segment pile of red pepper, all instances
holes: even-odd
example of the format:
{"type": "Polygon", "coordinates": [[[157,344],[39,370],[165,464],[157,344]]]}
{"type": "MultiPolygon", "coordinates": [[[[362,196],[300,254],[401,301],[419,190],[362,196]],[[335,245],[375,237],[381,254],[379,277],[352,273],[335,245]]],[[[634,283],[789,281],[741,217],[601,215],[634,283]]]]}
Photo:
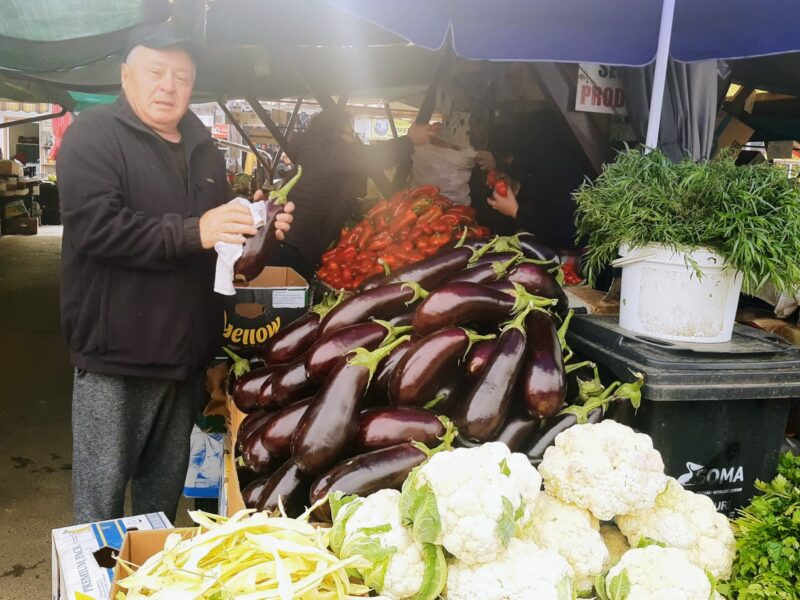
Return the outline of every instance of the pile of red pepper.
{"type": "Polygon", "coordinates": [[[419,261],[436,253],[439,249],[460,239],[466,230],[466,240],[486,238],[492,233],[487,227],[476,225],[474,208],[455,204],[440,194],[437,186],[427,185],[413,189],[403,190],[388,199],[381,200],[367,212],[363,220],[351,229],[343,228],[337,245],[323,255],[318,277],[331,288],[353,290],[367,277],[419,261]]]}

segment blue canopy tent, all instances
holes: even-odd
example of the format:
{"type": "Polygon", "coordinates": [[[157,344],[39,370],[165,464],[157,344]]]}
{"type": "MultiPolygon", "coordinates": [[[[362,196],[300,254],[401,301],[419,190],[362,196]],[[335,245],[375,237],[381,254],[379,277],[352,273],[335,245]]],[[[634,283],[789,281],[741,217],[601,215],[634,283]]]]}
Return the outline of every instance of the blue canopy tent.
{"type": "Polygon", "coordinates": [[[773,0],[757,3],[747,0],[496,0],[381,0],[324,0],[329,4],[424,48],[438,50],[450,44],[454,53],[465,59],[509,61],[590,62],[624,66],[642,66],[655,62],[646,146],[656,147],[669,57],[677,61],[690,62],[763,56],[800,51],[800,22],[796,0],[773,0]]]}

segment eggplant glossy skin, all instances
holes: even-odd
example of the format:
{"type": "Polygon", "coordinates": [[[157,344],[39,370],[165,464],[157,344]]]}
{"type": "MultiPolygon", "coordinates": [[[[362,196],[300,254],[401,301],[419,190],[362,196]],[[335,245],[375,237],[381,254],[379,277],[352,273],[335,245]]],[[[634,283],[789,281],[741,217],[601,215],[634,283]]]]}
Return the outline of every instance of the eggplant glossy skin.
{"type": "Polygon", "coordinates": [[[523,263],[511,270],[508,275],[508,282],[520,284],[530,293],[537,296],[558,300],[556,307],[556,311],[563,315],[569,308],[569,302],[567,297],[563,290],[552,275],[542,266],[530,263],[523,263]]]}
{"type": "Polygon", "coordinates": [[[266,265],[270,254],[276,243],[275,230],[274,226],[277,215],[284,212],[284,207],[269,201],[265,201],[266,209],[266,216],[264,225],[258,229],[255,235],[246,237],[241,257],[234,263],[234,278],[243,278],[247,281],[250,281],[259,275],[266,265]]]}
{"type": "MultiPolygon", "coordinates": [[[[528,443],[528,447],[525,452],[533,466],[538,466],[541,462],[547,448],[553,445],[558,434],[568,429],[577,423],[577,416],[570,414],[558,415],[544,422],[528,443]]],[[[597,408],[589,412],[587,419],[587,423],[597,423],[601,421],[603,416],[603,412],[602,408],[597,408]]]]}
{"type": "Polygon", "coordinates": [[[272,474],[268,473],[257,477],[242,487],[242,497],[246,508],[257,508],[260,497],[272,474]]]}
{"type": "Polygon", "coordinates": [[[548,261],[554,266],[560,264],[560,260],[558,254],[551,248],[535,241],[535,236],[527,232],[518,234],[519,243],[524,255],[528,258],[541,261],[548,261]]]}
{"type": "Polygon", "coordinates": [[[272,411],[260,410],[249,414],[244,418],[239,427],[237,434],[237,447],[241,450],[244,444],[252,433],[260,428],[274,413],[272,411]]]}
{"type": "Polygon", "coordinates": [[[459,327],[451,327],[434,332],[415,342],[397,366],[389,381],[389,402],[394,406],[422,406],[434,399],[437,390],[441,384],[443,375],[455,366],[467,350],[470,342],[465,330],[459,327]]]}
{"type": "Polygon", "coordinates": [[[505,263],[520,255],[516,252],[512,252],[490,252],[480,257],[471,264],[469,268],[474,268],[480,266],[485,266],[497,263],[505,263]]]}
{"type": "Polygon", "coordinates": [[[416,291],[405,283],[396,283],[378,287],[352,296],[330,311],[322,321],[320,328],[320,337],[323,338],[348,326],[367,322],[371,319],[377,319],[386,320],[409,311],[413,302],[417,295],[416,291]]]}
{"type": "Polygon", "coordinates": [[[369,371],[367,367],[348,364],[347,358],[341,358],[311,403],[300,422],[292,443],[292,456],[297,465],[303,472],[313,475],[321,473],[346,456],[352,449],[358,428],[358,414],[369,383],[369,371]]]}
{"type": "Polygon", "coordinates": [[[253,431],[242,446],[242,458],[245,466],[255,473],[260,474],[271,472],[278,466],[279,462],[278,458],[263,445],[261,432],[265,424],[262,424],[261,428],[253,431]]]}
{"type": "Polygon", "coordinates": [[[360,453],[376,450],[408,442],[416,441],[431,447],[439,444],[439,438],[445,434],[445,427],[435,413],[429,410],[415,407],[401,407],[397,408],[378,408],[365,411],[361,413],[356,441],[356,451],[360,453]]]}
{"type": "Polygon", "coordinates": [[[535,418],[550,418],[557,414],[564,406],[567,392],[567,380],[563,360],[562,351],[557,331],[551,317],[546,313],[534,310],[526,319],[527,343],[525,361],[520,382],[520,387],[523,403],[529,415],[535,418]]]}
{"type": "Polygon", "coordinates": [[[285,367],[274,375],[271,385],[271,396],[268,396],[266,390],[263,394],[264,399],[271,405],[280,407],[287,406],[297,401],[308,397],[316,391],[318,384],[311,379],[306,366],[305,357],[301,357],[285,367]]]}
{"type": "Polygon", "coordinates": [[[287,460],[280,468],[273,473],[263,488],[259,498],[257,507],[259,511],[277,512],[280,500],[289,518],[296,518],[304,512],[312,478],[303,474],[291,460],[287,460]]]}
{"type": "Polygon", "coordinates": [[[305,413],[313,398],[308,398],[281,409],[274,413],[270,417],[259,430],[262,444],[277,460],[284,460],[290,457],[291,451],[291,441],[299,423],[305,413]]]}
{"type": "Polygon", "coordinates": [[[271,377],[274,370],[266,366],[249,371],[234,381],[231,387],[231,396],[237,408],[241,411],[247,413],[251,413],[259,408],[257,401],[260,390],[266,380],[271,377]]]}
{"type": "MultiPolygon", "coordinates": [[[[426,454],[410,443],[403,443],[356,456],[338,464],[314,481],[311,487],[310,500],[312,504],[334,491],[339,491],[347,495],[367,496],[382,489],[400,489],[403,483],[414,468],[424,462],[427,458],[426,454]]],[[[326,503],[322,509],[324,519],[330,521],[329,507],[326,503]]]]}
{"type": "Polygon", "coordinates": [[[514,297],[481,284],[461,282],[445,285],[430,294],[417,308],[413,323],[414,332],[421,335],[426,335],[440,329],[474,322],[491,323],[498,323],[508,318],[515,305],[514,297]]]}
{"type": "Polygon", "coordinates": [[[462,405],[458,409],[455,420],[460,435],[469,440],[483,442],[492,441],[506,420],[511,404],[516,383],[523,366],[526,338],[525,334],[516,327],[512,327],[503,332],[498,339],[498,344],[485,369],[477,379],[462,405]]]}
{"type": "Polygon", "coordinates": [[[269,410],[277,408],[277,403],[276,403],[273,391],[273,381],[276,375],[284,370],[286,366],[277,368],[273,373],[272,376],[265,380],[259,392],[257,400],[257,404],[259,408],[269,410]]]}
{"type": "Polygon", "coordinates": [[[362,289],[367,290],[406,281],[418,283],[423,289],[428,290],[434,289],[454,274],[466,267],[473,254],[472,248],[462,247],[439,253],[424,260],[401,267],[383,278],[371,282],[362,289]]]}
{"type": "Polygon", "coordinates": [[[319,314],[315,312],[309,312],[291,323],[268,341],[266,345],[261,351],[262,359],[268,364],[281,364],[290,363],[306,353],[317,338],[321,319],[319,314]]]}
{"type": "Polygon", "coordinates": [[[512,415],[503,426],[497,436],[496,441],[502,442],[506,444],[512,452],[517,452],[524,451],[532,438],[540,427],[541,421],[537,419],[534,419],[525,414],[520,414],[516,415],[512,415]]]}
{"type": "Polygon", "coordinates": [[[484,369],[490,357],[497,345],[497,339],[491,339],[478,342],[473,347],[468,354],[466,362],[466,375],[472,379],[476,378],[484,369]]]}
{"type": "Polygon", "coordinates": [[[387,404],[388,394],[388,390],[391,377],[400,362],[413,345],[413,341],[409,340],[398,346],[385,358],[380,363],[367,392],[366,405],[371,406],[378,406],[387,404]]]}
{"type": "Polygon", "coordinates": [[[412,325],[414,314],[414,310],[406,312],[391,318],[387,321],[395,327],[403,327],[412,325]]]}
{"type": "Polygon", "coordinates": [[[338,330],[314,343],[306,356],[305,365],[311,380],[317,382],[322,382],[340,359],[348,353],[360,347],[370,350],[376,349],[386,338],[388,331],[386,327],[376,322],[365,322],[349,326],[338,330]]]}

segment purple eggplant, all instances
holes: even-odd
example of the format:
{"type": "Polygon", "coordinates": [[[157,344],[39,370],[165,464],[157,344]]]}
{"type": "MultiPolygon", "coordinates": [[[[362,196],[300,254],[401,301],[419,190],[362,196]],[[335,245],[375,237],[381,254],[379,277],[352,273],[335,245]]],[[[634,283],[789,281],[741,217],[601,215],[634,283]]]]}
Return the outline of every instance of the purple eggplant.
{"type": "Polygon", "coordinates": [[[302,167],[298,166],[298,173],[279,190],[270,192],[268,198],[265,202],[266,210],[265,223],[258,229],[256,235],[246,237],[241,257],[234,263],[234,279],[243,279],[249,282],[259,275],[266,265],[270,254],[276,243],[275,226],[276,217],[284,211],[284,207],[288,200],[288,194],[302,175],[302,167]]]}
{"type": "Polygon", "coordinates": [[[278,512],[279,504],[283,506],[288,517],[295,518],[301,515],[304,511],[312,479],[301,472],[291,460],[287,460],[282,466],[275,471],[263,487],[257,506],[259,511],[278,512]]]}
{"type": "MultiPolygon", "coordinates": [[[[367,496],[382,489],[399,489],[412,470],[427,459],[426,453],[410,443],[403,443],[356,456],[338,464],[315,480],[311,487],[310,500],[312,505],[336,490],[347,495],[367,496]]],[[[330,521],[329,507],[327,503],[318,509],[323,520],[330,521]]]]}
{"type": "Polygon", "coordinates": [[[550,265],[543,266],[556,266],[560,264],[560,259],[557,253],[549,247],[535,241],[535,236],[527,232],[522,232],[515,236],[521,250],[527,258],[539,261],[550,263],[550,265]]]}
{"type": "Polygon", "coordinates": [[[421,298],[428,293],[414,282],[403,282],[384,286],[360,293],[347,299],[329,313],[323,320],[320,327],[320,337],[324,338],[339,330],[352,325],[366,322],[372,319],[387,319],[405,313],[421,298]]]}
{"type": "Polygon", "coordinates": [[[434,332],[415,342],[397,366],[390,379],[389,388],[389,402],[395,406],[422,406],[434,399],[445,373],[454,368],[465,356],[475,342],[487,340],[495,336],[481,336],[469,330],[458,327],[449,327],[434,332]]]}
{"type": "Polygon", "coordinates": [[[268,449],[264,446],[261,433],[267,421],[260,428],[253,431],[242,445],[241,464],[255,473],[260,474],[274,471],[280,463],[279,459],[268,449]]]}
{"type": "Polygon", "coordinates": [[[522,413],[510,416],[497,435],[495,440],[506,444],[512,452],[524,451],[528,447],[529,443],[541,425],[541,420],[532,418],[526,414],[522,413]]]}
{"type": "Polygon", "coordinates": [[[240,485],[242,485],[242,496],[244,504],[246,508],[257,508],[259,500],[264,489],[272,475],[272,473],[262,475],[258,476],[247,484],[243,484],[240,480],[240,485]]]}
{"type": "Polygon", "coordinates": [[[388,389],[391,376],[399,363],[414,344],[412,340],[407,340],[399,345],[386,357],[381,361],[370,385],[365,403],[366,406],[385,406],[387,403],[388,393],[388,389]]]}
{"type": "Polygon", "coordinates": [[[415,311],[412,310],[388,319],[388,322],[394,326],[399,327],[411,326],[412,324],[415,311]]]}
{"type": "Polygon", "coordinates": [[[355,356],[342,357],[328,377],[302,418],[292,442],[292,455],[295,462],[302,471],[309,474],[319,474],[343,458],[352,448],[358,428],[359,412],[370,382],[380,361],[399,345],[409,338],[404,336],[371,352],[361,349],[355,350],[355,356]]]}
{"type": "Polygon", "coordinates": [[[320,339],[314,343],[306,356],[305,364],[311,381],[322,382],[331,371],[340,358],[359,347],[369,350],[374,350],[387,340],[410,329],[409,327],[396,328],[387,322],[376,320],[348,326],[320,339]]]}
{"type": "Polygon", "coordinates": [[[447,283],[462,282],[467,282],[483,284],[487,284],[505,278],[508,272],[522,255],[511,253],[510,257],[503,261],[484,261],[485,258],[493,256],[491,254],[484,257],[479,262],[456,274],[447,281],[447,283]]]}
{"type": "Polygon", "coordinates": [[[491,289],[508,294],[508,295],[515,296],[517,291],[514,283],[511,282],[507,279],[502,279],[486,284],[485,285],[491,289]]]}
{"type": "Polygon", "coordinates": [[[508,264],[509,268],[523,257],[520,251],[505,251],[503,252],[490,252],[477,257],[472,261],[470,262],[467,270],[472,269],[476,267],[497,264],[508,264]]]}
{"type": "Polygon", "coordinates": [[[461,436],[472,441],[486,442],[494,438],[506,420],[512,401],[517,380],[524,364],[526,340],[524,324],[529,309],[523,311],[510,323],[504,328],[498,340],[497,346],[484,370],[479,376],[456,413],[455,422],[461,436]]]}
{"type": "Polygon", "coordinates": [[[467,356],[466,363],[466,374],[469,378],[474,379],[482,372],[486,365],[497,344],[497,339],[496,338],[481,341],[474,345],[467,356]]]}
{"type": "Polygon", "coordinates": [[[523,404],[529,415],[536,418],[550,418],[557,414],[565,404],[567,389],[567,380],[563,361],[562,350],[557,331],[549,313],[535,310],[528,315],[526,322],[527,345],[524,364],[519,387],[523,404]]]}
{"type": "Polygon", "coordinates": [[[286,369],[286,366],[276,368],[271,377],[267,378],[264,382],[259,392],[257,403],[258,407],[262,409],[273,410],[277,407],[273,391],[273,381],[278,373],[286,369]]]}
{"type": "Polygon", "coordinates": [[[563,290],[552,275],[543,266],[531,263],[523,263],[518,265],[508,273],[508,281],[522,285],[529,293],[539,296],[557,300],[556,309],[561,314],[565,313],[568,309],[569,300],[563,290]]]}
{"type": "Polygon", "coordinates": [[[473,322],[498,323],[509,318],[517,303],[514,297],[479,284],[463,282],[445,285],[430,294],[417,308],[413,323],[414,332],[420,335],[426,335],[443,328],[456,326],[473,322]]]}
{"type": "Polygon", "coordinates": [[[401,267],[382,278],[371,282],[361,288],[365,291],[379,287],[404,282],[415,282],[425,290],[434,289],[455,273],[465,268],[473,255],[473,250],[468,247],[459,247],[439,253],[421,261],[401,267]]]}
{"type": "Polygon", "coordinates": [[[446,373],[442,376],[440,385],[436,391],[433,399],[424,406],[438,414],[452,419],[457,412],[459,407],[464,400],[469,383],[464,373],[463,365],[458,365],[446,373]]]}
{"type": "Polygon", "coordinates": [[[237,433],[237,447],[241,450],[243,446],[253,432],[259,429],[269,418],[274,413],[271,411],[263,410],[259,410],[249,414],[242,420],[237,433]]]}
{"type": "Polygon", "coordinates": [[[318,383],[312,380],[306,366],[306,357],[302,356],[276,373],[270,383],[270,387],[263,390],[260,401],[271,406],[280,407],[286,406],[310,396],[318,389],[318,383]]]}
{"type": "Polygon", "coordinates": [[[259,430],[262,445],[278,460],[284,460],[290,457],[291,451],[291,441],[299,423],[305,413],[313,398],[308,398],[281,409],[274,413],[270,417],[259,430]]]}
{"type": "Polygon", "coordinates": [[[239,377],[232,383],[230,393],[234,403],[239,410],[246,413],[251,413],[259,408],[258,401],[259,393],[266,380],[272,377],[274,373],[274,369],[270,367],[262,367],[250,371],[239,377]]]}
{"type": "Polygon", "coordinates": [[[360,453],[367,452],[407,442],[416,441],[431,447],[438,444],[438,439],[445,434],[446,428],[441,419],[432,411],[425,409],[413,407],[402,407],[398,408],[379,408],[363,411],[360,416],[359,427],[356,440],[356,451],[360,453]]]}
{"type": "Polygon", "coordinates": [[[292,362],[306,353],[311,346],[317,339],[322,318],[342,301],[343,294],[336,296],[327,294],[321,302],[312,307],[309,312],[291,323],[270,339],[261,351],[262,359],[268,364],[283,364],[292,362]]]}

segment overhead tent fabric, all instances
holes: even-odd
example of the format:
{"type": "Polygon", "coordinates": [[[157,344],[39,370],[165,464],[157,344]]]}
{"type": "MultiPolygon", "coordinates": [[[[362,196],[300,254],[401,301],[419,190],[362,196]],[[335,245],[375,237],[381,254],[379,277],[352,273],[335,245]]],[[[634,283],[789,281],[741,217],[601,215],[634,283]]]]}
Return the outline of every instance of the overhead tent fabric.
{"type": "MultiPolygon", "coordinates": [[[[482,0],[324,0],[329,4],[429,50],[443,49],[450,38],[455,54],[466,59],[517,61],[587,62],[624,66],[644,66],[655,60],[663,2],[656,0],[495,0],[490,4],[482,0]]],[[[771,55],[800,50],[800,29],[798,25],[796,0],[771,0],[767,3],[748,0],[676,0],[670,55],[676,60],[686,62],[771,55]]]]}

